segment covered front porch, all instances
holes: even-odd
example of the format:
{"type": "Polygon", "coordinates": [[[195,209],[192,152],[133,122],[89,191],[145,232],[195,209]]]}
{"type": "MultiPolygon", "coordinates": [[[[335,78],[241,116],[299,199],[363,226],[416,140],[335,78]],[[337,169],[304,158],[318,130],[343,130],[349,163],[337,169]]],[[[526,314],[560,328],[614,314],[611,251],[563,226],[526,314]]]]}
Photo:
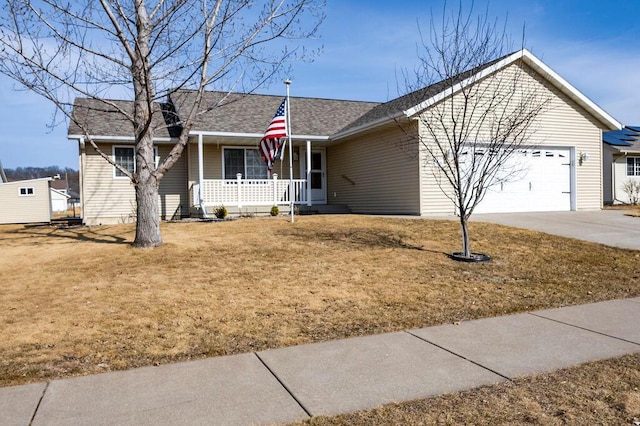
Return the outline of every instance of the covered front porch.
{"type": "Polygon", "coordinates": [[[217,207],[224,206],[232,212],[266,213],[275,205],[286,211],[290,205],[308,207],[314,205],[326,204],[326,147],[312,145],[312,141],[294,141],[291,156],[291,168],[289,164],[289,147],[284,152],[282,161],[278,160],[270,175],[258,152],[258,138],[228,138],[212,137],[205,134],[197,134],[197,143],[189,144],[189,194],[192,214],[207,216],[217,207]]]}
{"type": "Polygon", "coordinates": [[[221,205],[238,207],[253,206],[273,206],[290,205],[293,200],[293,205],[312,205],[312,199],[308,195],[310,191],[307,185],[309,181],[304,179],[281,180],[276,172],[271,179],[243,179],[241,174],[237,174],[236,179],[206,179],[192,185],[192,200],[198,200],[197,207],[216,207],[221,205]]]}

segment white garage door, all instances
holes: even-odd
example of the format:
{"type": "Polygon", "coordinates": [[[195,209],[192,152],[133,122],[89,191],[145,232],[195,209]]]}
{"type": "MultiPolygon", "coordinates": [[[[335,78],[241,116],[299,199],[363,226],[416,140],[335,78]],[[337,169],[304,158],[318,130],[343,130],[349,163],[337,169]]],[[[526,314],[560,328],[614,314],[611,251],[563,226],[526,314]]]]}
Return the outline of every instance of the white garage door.
{"type": "Polygon", "coordinates": [[[509,160],[514,167],[521,170],[515,178],[506,183],[494,185],[489,188],[484,198],[473,212],[480,213],[519,212],[552,211],[566,211],[571,210],[571,153],[569,149],[541,148],[522,150],[512,156],[509,160]]]}

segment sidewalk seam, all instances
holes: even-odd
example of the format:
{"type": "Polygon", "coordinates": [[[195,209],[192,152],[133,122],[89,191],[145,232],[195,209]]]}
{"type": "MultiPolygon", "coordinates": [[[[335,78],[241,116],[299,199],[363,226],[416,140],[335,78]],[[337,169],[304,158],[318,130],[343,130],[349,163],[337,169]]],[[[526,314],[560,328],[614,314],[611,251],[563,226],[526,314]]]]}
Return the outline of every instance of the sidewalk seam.
{"type": "Polygon", "coordinates": [[[539,318],[551,321],[586,331],[603,336],[640,346],[640,343],[615,336],[594,330],[574,324],[569,323],[559,320],[543,316],[544,315],[537,314],[530,312],[528,312],[529,315],[539,318]]]}
{"type": "Polygon", "coordinates": [[[286,391],[307,415],[310,418],[314,416],[311,413],[297,397],[293,393],[289,388],[275,373],[268,365],[259,355],[258,353],[254,352],[254,354],[262,364],[286,391]]]}
{"type": "Polygon", "coordinates": [[[40,397],[36,406],[34,410],[34,412],[29,422],[29,426],[31,426],[33,423],[43,399],[45,394],[51,382],[47,381],[40,397]]]}
{"type": "Polygon", "coordinates": [[[428,340],[422,337],[412,333],[406,330],[404,332],[426,343],[430,344],[451,354],[467,361],[479,367],[495,374],[505,379],[510,382],[513,382],[512,378],[509,377],[477,362],[464,356],[428,340]]]}

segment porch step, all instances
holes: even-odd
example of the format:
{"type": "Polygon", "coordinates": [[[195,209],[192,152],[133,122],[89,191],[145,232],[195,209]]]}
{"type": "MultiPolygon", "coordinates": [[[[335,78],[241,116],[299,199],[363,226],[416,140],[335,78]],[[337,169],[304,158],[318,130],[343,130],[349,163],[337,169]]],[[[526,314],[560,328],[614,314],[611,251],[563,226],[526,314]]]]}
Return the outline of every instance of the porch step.
{"type": "Polygon", "coordinates": [[[303,205],[299,206],[299,214],[303,215],[318,214],[347,214],[351,213],[350,208],[345,204],[330,204],[320,205],[321,204],[309,206],[303,205]]]}

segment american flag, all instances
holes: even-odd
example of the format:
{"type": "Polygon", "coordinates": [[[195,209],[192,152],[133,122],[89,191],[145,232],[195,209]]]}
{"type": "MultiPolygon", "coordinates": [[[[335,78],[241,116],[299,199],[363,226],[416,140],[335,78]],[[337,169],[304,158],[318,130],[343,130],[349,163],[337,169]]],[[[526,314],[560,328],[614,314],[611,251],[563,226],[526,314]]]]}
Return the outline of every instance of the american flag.
{"type": "Polygon", "coordinates": [[[268,170],[272,172],[274,161],[280,157],[284,139],[287,136],[286,131],[286,97],[277,110],[260,143],[260,151],[262,159],[267,165],[268,170]]]}

